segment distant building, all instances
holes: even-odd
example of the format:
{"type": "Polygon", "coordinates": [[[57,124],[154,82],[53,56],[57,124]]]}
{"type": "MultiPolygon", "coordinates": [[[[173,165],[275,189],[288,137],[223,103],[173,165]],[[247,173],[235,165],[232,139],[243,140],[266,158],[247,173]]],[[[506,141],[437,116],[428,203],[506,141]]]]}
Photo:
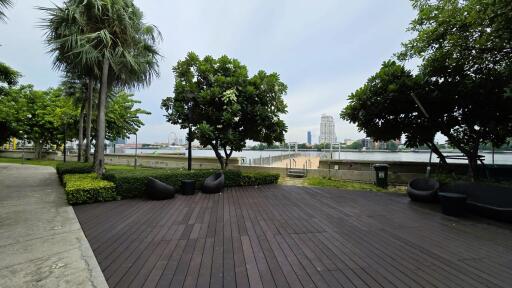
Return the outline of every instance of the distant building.
{"type": "Polygon", "coordinates": [[[336,137],[335,130],[334,118],[331,116],[323,114],[321,117],[319,142],[320,144],[325,143],[336,143],[337,141],[336,137]]]}
{"type": "Polygon", "coordinates": [[[308,145],[312,145],[312,135],[311,131],[308,131],[307,134],[307,143],[308,145]]]}
{"type": "Polygon", "coordinates": [[[361,142],[363,146],[363,148],[369,149],[373,149],[374,147],[373,139],[371,138],[363,138],[365,139],[361,139],[361,142]]]}
{"type": "Polygon", "coordinates": [[[351,139],[344,139],[344,144],[346,145],[350,145],[354,143],[355,141],[351,139]]]}

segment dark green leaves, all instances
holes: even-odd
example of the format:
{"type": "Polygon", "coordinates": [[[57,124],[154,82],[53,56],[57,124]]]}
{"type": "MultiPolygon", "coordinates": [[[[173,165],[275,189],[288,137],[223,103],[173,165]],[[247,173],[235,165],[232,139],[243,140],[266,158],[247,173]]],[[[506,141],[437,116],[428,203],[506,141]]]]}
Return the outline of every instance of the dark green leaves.
{"type": "Polygon", "coordinates": [[[286,94],[287,88],[285,84],[280,81],[278,74],[274,73],[270,74],[260,71],[252,77],[248,76],[247,67],[241,64],[238,60],[223,56],[217,59],[207,56],[201,59],[191,51],[184,60],[180,60],[173,68],[175,77],[174,96],[162,100],[162,107],[167,113],[167,121],[179,126],[183,129],[187,128],[189,121],[188,107],[191,103],[191,117],[190,122],[194,129],[194,135],[204,147],[211,146],[215,150],[220,151],[224,150],[225,158],[229,158],[233,151],[239,151],[243,149],[247,140],[270,143],[283,141],[287,128],[285,124],[279,117],[286,112],[287,107],[282,97],[286,94]]]}

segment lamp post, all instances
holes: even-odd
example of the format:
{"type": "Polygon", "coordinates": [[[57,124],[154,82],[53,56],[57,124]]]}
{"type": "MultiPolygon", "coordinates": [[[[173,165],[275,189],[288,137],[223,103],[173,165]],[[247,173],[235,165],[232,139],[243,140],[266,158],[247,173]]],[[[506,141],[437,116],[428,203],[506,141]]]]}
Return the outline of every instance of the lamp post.
{"type": "Polygon", "coordinates": [[[138,137],[136,132],[135,137],[135,153],[134,166],[136,170],[137,168],[137,154],[138,150],[137,152],[138,148],[138,137]]]}
{"type": "Polygon", "coordinates": [[[66,157],[67,155],[67,150],[66,146],[67,142],[67,125],[65,121],[64,123],[64,149],[63,147],[64,157],[63,159],[64,161],[65,164],[67,159],[66,157]]]}
{"type": "Polygon", "coordinates": [[[192,171],[192,128],[191,124],[192,120],[192,110],[193,98],[195,95],[189,92],[188,97],[187,109],[188,117],[188,145],[188,163],[187,167],[188,171],[192,171]]]}
{"type": "MultiPolygon", "coordinates": [[[[22,156],[21,163],[22,165],[24,164],[24,160],[25,144],[25,137],[23,137],[23,141],[22,152],[22,156]]],[[[23,131],[20,131],[20,135],[24,134],[23,133],[23,131]]]]}

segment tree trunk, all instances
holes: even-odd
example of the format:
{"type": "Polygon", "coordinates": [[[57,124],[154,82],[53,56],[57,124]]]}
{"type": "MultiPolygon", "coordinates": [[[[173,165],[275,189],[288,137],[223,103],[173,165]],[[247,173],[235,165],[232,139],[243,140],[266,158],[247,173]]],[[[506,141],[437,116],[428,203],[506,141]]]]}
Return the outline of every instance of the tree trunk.
{"type": "Polygon", "coordinates": [[[105,119],[106,101],[108,89],[108,75],[110,63],[106,54],[103,61],[102,75],[99,98],[98,103],[97,120],[96,145],[95,170],[98,176],[102,176],[104,172],[104,157],[105,131],[105,119]]]}
{"type": "Polygon", "coordinates": [[[36,159],[41,159],[42,153],[42,145],[38,142],[40,141],[33,141],[34,157],[36,159]]]}
{"type": "Polygon", "coordinates": [[[471,179],[473,181],[477,180],[479,176],[478,173],[478,145],[476,145],[476,148],[470,149],[472,150],[466,155],[468,159],[468,175],[471,179]]]}
{"type": "Polygon", "coordinates": [[[447,164],[447,161],[444,155],[439,149],[435,143],[426,143],[428,147],[432,150],[432,152],[438,156],[439,160],[442,164],[447,164]]]}
{"type": "Polygon", "coordinates": [[[227,151],[227,147],[223,147],[223,148],[225,155],[224,161],[225,165],[224,163],[224,169],[222,170],[226,170],[229,164],[229,160],[232,155],[233,151],[231,148],[229,152],[227,151]]]}
{"type": "Polygon", "coordinates": [[[86,134],[85,139],[86,137],[86,143],[84,159],[86,163],[90,162],[91,142],[91,138],[92,116],[93,97],[94,89],[94,81],[91,76],[90,78],[89,76],[88,82],[88,86],[87,93],[88,93],[87,100],[87,109],[86,107],[87,113],[86,134]]]}
{"type": "Polygon", "coordinates": [[[221,154],[218,149],[219,148],[214,145],[210,145],[212,148],[221,167],[221,171],[222,170],[224,171],[226,167],[225,166],[224,158],[221,154]]]}
{"type": "Polygon", "coordinates": [[[83,97],[82,104],[80,110],[79,126],[78,131],[79,129],[78,136],[78,150],[77,161],[81,163],[83,151],[83,139],[84,135],[83,130],[84,126],[85,108],[87,101],[87,97],[83,97]]]}

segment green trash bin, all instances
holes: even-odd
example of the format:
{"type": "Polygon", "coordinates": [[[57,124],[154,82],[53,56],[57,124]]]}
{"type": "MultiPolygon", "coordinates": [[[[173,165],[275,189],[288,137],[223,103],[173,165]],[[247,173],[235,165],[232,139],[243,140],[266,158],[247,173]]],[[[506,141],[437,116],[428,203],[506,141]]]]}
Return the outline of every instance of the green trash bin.
{"type": "Polygon", "coordinates": [[[375,171],[375,185],[376,185],[382,188],[387,188],[388,186],[388,175],[389,165],[387,164],[374,164],[373,167],[375,171]]]}

